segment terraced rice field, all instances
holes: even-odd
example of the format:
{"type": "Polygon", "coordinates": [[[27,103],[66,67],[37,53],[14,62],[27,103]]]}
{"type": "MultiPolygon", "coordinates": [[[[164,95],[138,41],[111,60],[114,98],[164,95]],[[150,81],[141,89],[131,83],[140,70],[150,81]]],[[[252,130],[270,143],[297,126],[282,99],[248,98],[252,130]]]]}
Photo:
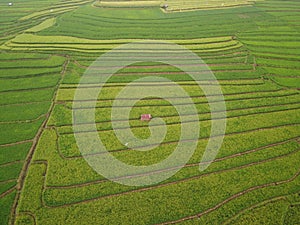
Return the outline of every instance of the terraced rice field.
{"type": "Polygon", "coordinates": [[[185,1],[175,0],[161,0],[163,1],[144,0],[140,1],[136,0],[109,0],[101,1],[99,0],[94,3],[94,7],[113,8],[126,8],[130,7],[139,8],[156,7],[160,6],[165,12],[176,12],[196,10],[211,9],[217,9],[229,7],[237,7],[251,5],[257,0],[252,1],[246,0],[225,0],[227,1],[221,0],[189,0],[185,1]]]}
{"type": "Polygon", "coordinates": [[[251,5],[256,1],[242,0],[230,0],[226,1],[222,0],[210,0],[212,1],[204,0],[190,0],[186,1],[174,0],[169,0],[164,2],[168,5],[166,12],[178,12],[190,10],[209,9],[223,8],[230,7],[237,7],[251,5]]]}
{"type": "MultiPolygon", "coordinates": [[[[216,9],[165,13],[156,5],[141,7],[128,6],[124,7],[104,6],[92,1],[32,1],[15,1],[13,6],[2,5],[0,17],[0,174],[0,224],[216,224],[297,224],[300,219],[300,119],[300,101],[299,92],[300,60],[299,41],[300,3],[294,0],[284,1],[269,0],[252,2],[244,1],[247,6],[225,7],[218,8],[219,1],[210,2],[216,9]],[[109,79],[97,99],[95,118],[97,132],[104,145],[114,157],[128,164],[139,166],[151,165],[160,162],[171,154],[179,143],[182,121],[174,106],[190,105],[183,96],[170,95],[173,105],[167,100],[153,97],[140,100],[135,103],[129,115],[130,130],[139,138],[146,139],[151,135],[148,122],[140,122],[140,115],[146,112],[165,121],[167,129],[166,137],[150,151],[133,151],[119,140],[114,131],[125,129],[121,124],[113,129],[111,118],[113,101],[125,86],[136,79],[156,76],[169,79],[170,82],[140,84],[129,87],[138,92],[144,85],[154,89],[160,87],[170,88],[173,80],[188,93],[196,107],[196,114],[183,114],[184,124],[200,123],[200,131],[195,152],[186,165],[173,176],[157,184],[140,187],[126,186],[109,180],[95,172],[86,162],[77,146],[72,125],[72,110],[75,91],[85,71],[99,56],[122,44],[145,39],[164,40],[181,45],[197,54],[213,72],[221,87],[225,100],[227,112],[227,123],[224,141],[216,158],[206,170],[199,172],[199,164],[210,136],[212,121],[208,100],[204,93],[190,76],[178,68],[159,62],[143,62],[130,65],[120,70],[109,79]],[[199,121],[192,120],[196,116],[199,121]]],[[[83,124],[81,133],[91,133],[90,127],[83,124]]],[[[123,98],[124,106],[128,108],[133,99],[123,98]]],[[[203,86],[215,85],[205,80],[199,80],[203,86]]],[[[182,142],[196,141],[187,139],[182,142]]],[[[178,3],[178,9],[184,6],[178,3]]],[[[161,127],[159,123],[152,127],[161,127]]],[[[138,146],[141,150],[147,146],[138,146]]],[[[118,179],[130,179],[125,176],[118,179]]],[[[142,176],[152,176],[146,173],[142,176]]]]}

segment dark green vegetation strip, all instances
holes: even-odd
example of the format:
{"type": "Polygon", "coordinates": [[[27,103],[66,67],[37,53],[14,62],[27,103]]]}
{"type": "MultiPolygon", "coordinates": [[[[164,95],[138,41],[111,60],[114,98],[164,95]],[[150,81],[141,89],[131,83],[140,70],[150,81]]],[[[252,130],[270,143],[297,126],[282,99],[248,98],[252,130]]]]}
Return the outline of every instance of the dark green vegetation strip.
{"type": "Polygon", "coordinates": [[[239,31],[239,32],[256,29],[256,25],[253,19],[261,21],[272,20],[273,16],[263,13],[259,9],[252,7],[241,7],[232,9],[224,10],[199,11],[182,13],[174,13],[164,14],[158,9],[136,10],[132,11],[119,9],[109,10],[87,6],[76,10],[76,13],[67,13],[58,19],[59,26],[52,27],[40,33],[44,35],[62,35],[82,37],[93,39],[111,39],[112,36],[115,39],[132,39],[137,38],[160,39],[183,39],[205,37],[232,35],[239,31]],[[77,30],[74,23],[82,28],[77,30]],[[240,18],[239,15],[247,15],[243,18],[240,18]],[[242,25],[247,23],[247,27],[242,25]],[[222,20],[218,19],[222,16],[222,20]]]}
{"type": "Polygon", "coordinates": [[[2,52],[0,59],[1,82],[0,89],[0,164],[1,214],[1,224],[7,224],[16,193],[16,191],[20,186],[19,176],[24,167],[28,153],[32,146],[37,132],[45,119],[48,112],[54,91],[61,77],[61,72],[63,69],[63,65],[66,59],[64,57],[41,54],[34,54],[22,53],[14,54],[2,52]],[[27,78],[26,71],[34,75],[27,78]],[[50,74],[44,77],[43,73],[50,74]]]}

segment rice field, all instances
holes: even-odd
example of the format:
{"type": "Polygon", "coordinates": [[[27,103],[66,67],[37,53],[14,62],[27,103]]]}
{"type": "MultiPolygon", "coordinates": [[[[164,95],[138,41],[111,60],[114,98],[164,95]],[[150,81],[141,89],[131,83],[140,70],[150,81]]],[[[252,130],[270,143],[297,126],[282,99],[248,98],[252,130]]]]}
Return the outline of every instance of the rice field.
{"type": "Polygon", "coordinates": [[[164,10],[167,12],[177,12],[195,10],[211,9],[215,9],[233,7],[237,7],[250,5],[254,4],[255,1],[243,0],[230,0],[226,1],[222,0],[210,0],[212,1],[204,0],[190,0],[186,1],[174,0],[168,0],[164,2],[168,7],[164,10]]]}
{"type": "MultiPolygon", "coordinates": [[[[169,0],[165,2],[147,1],[102,1],[70,0],[17,1],[11,6],[1,3],[0,18],[0,224],[216,224],[297,224],[300,219],[300,136],[300,80],[299,24],[300,20],[299,2],[294,0],[234,1],[187,1],[169,0]],[[95,103],[95,126],[98,135],[107,149],[114,157],[127,164],[138,166],[145,166],[157,163],[168,157],[180,142],[196,141],[197,147],[191,158],[175,175],[158,183],[140,187],[123,185],[109,180],[92,169],[80,151],[76,142],[73,125],[72,110],[76,89],[84,73],[98,57],[120,45],[145,39],[164,40],[184,47],[192,51],[202,59],[218,80],[225,99],[227,124],[223,143],[215,159],[205,171],[199,171],[199,164],[209,140],[213,119],[222,119],[222,113],[217,112],[212,116],[207,96],[197,83],[201,82],[202,88],[213,84],[205,80],[196,81],[179,68],[160,62],[141,62],[129,65],[112,75],[105,85],[94,83],[82,88],[87,91],[91,88],[104,86],[95,103]],[[153,97],[140,99],[122,98],[123,108],[131,109],[128,120],[130,127],[124,127],[121,119],[117,127],[113,126],[111,117],[114,101],[129,82],[147,77],[167,78],[170,82],[138,83],[129,88],[134,92],[139,92],[144,86],[155,90],[162,87],[171,89],[174,81],[191,97],[191,103],[183,96],[170,93],[169,100],[153,97]],[[152,135],[148,123],[139,119],[144,112],[164,120],[167,132],[160,143],[151,143],[155,147],[150,151],[134,151],[118,139],[116,131],[120,130],[131,131],[137,138],[146,139],[152,135]],[[196,140],[180,140],[183,125],[191,125],[200,123],[200,130],[196,140]],[[188,106],[195,105],[196,112],[179,116],[176,106],[188,106]],[[160,9],[163,4],[168,4],[167,10],[160,9]]],[[[94,131],[86,124],[80,124],[76,130],[79,134],[88,134],[94,131]]],[[[153,129],[160,129],[161,123],[152,122],[153,129]]],[[[91,101],[87,100],[84,104],[87,111],[91,106],[91,101]]],[[[88,152],[87,156],[102,154],[98,152],[88,152]]],[[[217,96],[211,96],[210,101],[218,101],[217,96]]],[[[191,62],[187,65],[193,69],[196,65],[191,62]]],[[[138,150],[150,146],[140,145],[138,150]]],[[[180,62],[186,63],[184,58],[179,58],[180,62]]],[[[152,176],[146,172],[140,176],[152,176]]],[[[130,179],[124,175],[118,179],[130,179]]],[[[155,171],[159,174],[165,171],[155,171]]]]}
{"type": "Polygon", "coordinates": [[[110,8],[141,8],[156,7],[160,6],[165,13],[173,12],[177,12],[197,10],[210,9],[217,9],[231,7],[236,7],[252,5],[256,1],[242,0],[189,0],[185,1],[177,0],[163,0],[159,1],[145,0],[141,1],[135,0],[108,0],[102,1],[98,0],[93,4],[95,7],[110,8]]]}

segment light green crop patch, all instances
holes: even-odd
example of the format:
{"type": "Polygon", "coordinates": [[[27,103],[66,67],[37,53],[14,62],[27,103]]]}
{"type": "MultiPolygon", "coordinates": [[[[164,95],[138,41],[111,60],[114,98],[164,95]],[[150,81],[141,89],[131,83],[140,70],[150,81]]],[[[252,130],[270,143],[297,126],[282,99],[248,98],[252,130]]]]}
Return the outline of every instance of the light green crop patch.
{"type": "Polygon", "coordinates": [[[97,7],[101,7],[118,8],[137,8],[154,7],[158,7],[161,5],[161,1],[157,1],[145,0],[143,1],[96,1],[93,5],[93,6],[97,7]]]}
{"type": "Polygon", "coordinates": [[[26,20],[39,18],[44,16],[55,15],[66,12],[70,11],[77,8],[81,5],[91,2],[91,0],[85,0],[87,1],[81,0],[77,1],[67,1],[60,3],[55,4],[51,6],[46,7],[38,11],[36,11],[28,15],[19,18],[19,21],[24,21],[26,20]]]}
{"type": "Polygon", "coordinates": [[[54,13],[60,13],[69,11],[74,9],[77,7],[65,7],[67,8],[49,9],[45,10],[36,12],[29,15],[23,17],[18,20],[22,21],[32,19],[43,16],[50,14],[50,15],[54,13]]]}
{"type": "MultiPolygon", "coordinates": [[[[135,41],[141,41],[141,39],[129,39],[107,40],[96,40],[81,38],[66,36],[41,36],[27,33],[34,32],[34,33],[52,26],[56,22],[52,19],[48,19],[50,20],[45,21],[37,26],[30,29],[25,34],[21,34],[17,36],[13,39],[8,41],[0,47],[0,49],[23,50],[28,50],[32,51],[39,50],[65,50],[70,51],[93,52],[106,52],[123,44],[128,43],[135,41]]],[[[215,52],[239,48],[243,46],[238,40],[234,40],[231,36],[222,37],[204,38],[193,39],[189,40],[168,40],[171,42],[177,43],[182,45],[191,50],[198,53],[215,52]]]]}
{"type": "Polygon", "coordinates": [[[28,33],[35,33],[43,30],[52,26],[56,23],[56,18],[52,18],[48,19],[42,22],[42,23],[27,30],[25,31],[28,33]]]}
{"type": "Polygon", "coordinates": [[[186,1],[178,0],[168,0],[164,6],[164,11],[167,12],[173,12],[188,11],[195,10],[212,9],[216,9],[230,7],[237,7],[241,6],[254,5],[252,4],[256,1],[244,0],[184,0],[186,1]]]}
{"type": "Polygon", "coordinates": [[[163,1],[163,0],[159,1],[145,0],[139,1],[141,0],[126,0],[122,1],[114,0],[110,0],[102,1],[98,0],[92,5],[96,7],[120,8],[134,8],[157,7],[161,7],[164,12],[172,12],[189,11],[194,10],[213,9],[217,9],[227,7],[235,7],[253,5],[256,0],[253,1],[249,0],[184,0],[186,1],[178,0],[168,0],[163,1]]]}

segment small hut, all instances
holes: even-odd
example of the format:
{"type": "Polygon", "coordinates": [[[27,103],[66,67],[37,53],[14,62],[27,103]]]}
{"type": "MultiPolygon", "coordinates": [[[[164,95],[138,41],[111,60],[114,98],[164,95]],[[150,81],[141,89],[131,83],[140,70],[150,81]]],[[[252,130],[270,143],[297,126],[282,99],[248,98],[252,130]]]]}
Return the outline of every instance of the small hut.
{"type": "Polygon", "coordinates": [[[169,5],[165,4],[160,8],[164,8],[162,9],[167,10],[168,6],[169,5]]]}
{"type": "Polygon", "coordinates": [[[141,121],[150,121],[152,118],[151,114],[142,114],[141,117],[141,121]]]}
{"type": "Polygon", "coordinates": [[[8,6],[13,6],[13,3],[11,1],[9,4],[8,2],[8,6]]]}

